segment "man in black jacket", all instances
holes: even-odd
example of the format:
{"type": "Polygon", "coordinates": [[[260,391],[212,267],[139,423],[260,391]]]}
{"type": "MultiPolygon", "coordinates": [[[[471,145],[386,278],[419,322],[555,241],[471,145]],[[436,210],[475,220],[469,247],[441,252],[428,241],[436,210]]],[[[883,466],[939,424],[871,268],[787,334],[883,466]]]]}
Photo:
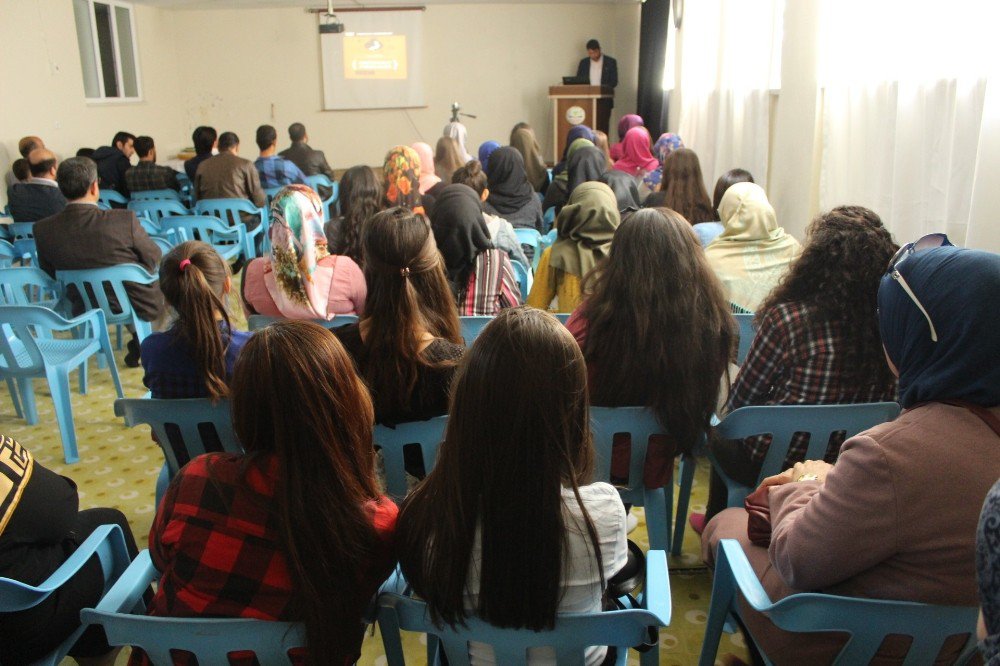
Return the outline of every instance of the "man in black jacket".
{"type": "Polygon", "coordinates": [[[15,222],[35,222],[60,212],[65,208],[67,201],[61,192],[56,181],[57,163],[55,155],[45,148],[36,148],[29,153],[27,158],[30,171],[30,178],[27,182],[15,184],[11,189],[8,202],[11,215],[15,222]]]}
{"type": "Polygon", "coordinates": [[[589,82],[590,85],[599,85],[616,87],[618,83],[617,61],[612,57],[603,55],[599,42],[595,39],[590,39],[586,45],[588,56],[580,61],[576,75],[579,80],[589,82]]]}
{"type": "MultiPolygon", "coordinates": [[[[279,153],[280,157],[290,160],[307,176],[322,174],[326,175],[331,182],[335,181],[334,171],[327,162],[323,151],[311,148],[308,144],[308,137],[305,126],[301,123],[296,122],[289,126],[288,130],[291,146],[279,153]]],[[[331,194],[326,187],[321,187],[319,194],[324,200],[331,194]]]]}
{"type": "Polygon", "coordinates": [[[99,176],[99,189],[113,189],[126,197],[130,196],[124,173],[132,166],[130,160],[134,152],[133,143],[136,137],[128,132],[120,131],[115,135],[111,146],[104,146],[96,149],[91,158],[96,162],[99,176]]]}

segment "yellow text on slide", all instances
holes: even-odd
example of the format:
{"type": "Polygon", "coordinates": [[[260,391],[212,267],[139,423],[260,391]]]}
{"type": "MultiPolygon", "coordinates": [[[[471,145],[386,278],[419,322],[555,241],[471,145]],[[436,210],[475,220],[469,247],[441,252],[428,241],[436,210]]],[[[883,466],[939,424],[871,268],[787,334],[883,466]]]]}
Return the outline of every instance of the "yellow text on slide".
{"type": "Polygon", "coordinates": [[[344,37],[344,79],[407,79],[406,35],[380,35],[349,34],[344,37]]]}

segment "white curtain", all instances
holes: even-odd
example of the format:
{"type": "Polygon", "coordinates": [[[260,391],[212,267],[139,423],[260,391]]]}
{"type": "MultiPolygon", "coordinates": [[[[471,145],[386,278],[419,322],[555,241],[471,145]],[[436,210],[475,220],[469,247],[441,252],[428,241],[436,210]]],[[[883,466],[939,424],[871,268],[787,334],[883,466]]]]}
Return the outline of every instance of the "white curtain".
{"type": "Polygon", "coordinates": [[[784,0],[695,0],[684,4],[683,22],[679,32],[679,75],[680,109],[678,131],[686,146],[698,152],[707,188],[712,191],[716,179],[724,172],[734,168],[749,169],[757,182],[766,188],[769,142],[771,91],[780,87],[780,51],[784,0]]]}
{"type": "Polygon", "coordinates": [[[946,231],[957,242],[964,242],[970,218],[990,63],[996,58],[988,31],[992,22],[982,15],[982,4],[959,0],[945,4],[924,0],[823,0],[818,70],[822,137],[819,205],[823,211],[840,204],[861,204],[876,211],[901,244],[933,231],[946,231]]]}

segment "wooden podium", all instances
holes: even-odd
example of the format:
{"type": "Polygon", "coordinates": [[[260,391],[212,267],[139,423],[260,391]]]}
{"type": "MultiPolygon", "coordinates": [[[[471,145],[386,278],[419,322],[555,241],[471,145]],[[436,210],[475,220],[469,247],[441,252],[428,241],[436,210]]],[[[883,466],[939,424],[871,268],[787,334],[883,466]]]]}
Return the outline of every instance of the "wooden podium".
{"type": "Polygon", "coordinates": [[[565,147],[566,135],[572,125],[584,124],[594,129],[608,133],[610,116],[613,105],[614,88],[609,86],[575,85],[557,85],[549,87],[549,96],[552,101],[554,144],[553,163],[558,163],[565,147]]]}

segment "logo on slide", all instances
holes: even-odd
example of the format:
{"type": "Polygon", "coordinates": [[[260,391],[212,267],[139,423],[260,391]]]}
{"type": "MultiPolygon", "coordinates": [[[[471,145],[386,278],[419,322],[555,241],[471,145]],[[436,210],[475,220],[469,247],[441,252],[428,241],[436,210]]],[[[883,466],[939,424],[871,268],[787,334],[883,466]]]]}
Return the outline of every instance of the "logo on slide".
{"type": "Polygon", "coordinates": [[[582,107],[574,105],[568,108],[565,113],[565,120],[571,125],[578,125],[584,122],[586,118],[586,112],[582,107]]]}
{"type": "Polygon", "coordinates": [[[381,34],[378,38],[367,35],[349,33],[344,39],[344,79],[407,79],[407,55],[405,35],[389,35],[381,34]]]}

